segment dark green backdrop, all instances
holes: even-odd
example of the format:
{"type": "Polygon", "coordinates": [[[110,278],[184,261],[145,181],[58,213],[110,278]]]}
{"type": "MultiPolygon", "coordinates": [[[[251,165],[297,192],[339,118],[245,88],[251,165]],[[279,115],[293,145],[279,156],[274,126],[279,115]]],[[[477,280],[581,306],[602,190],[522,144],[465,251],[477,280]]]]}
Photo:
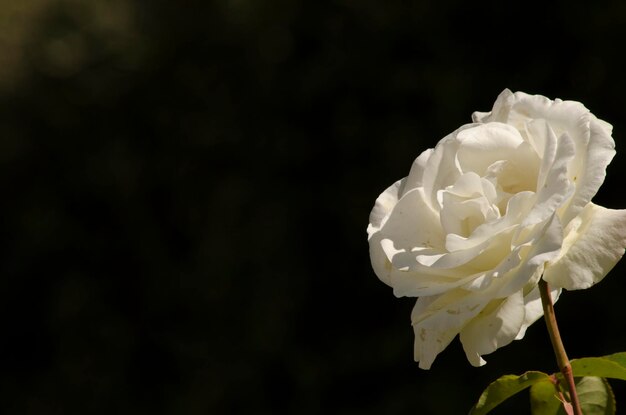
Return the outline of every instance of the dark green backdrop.
{"type": "MultiPolygon", "coordinates": [[[[413,158],[479,111],[487,111],[503,87],[584,102],[596,115],[612,123],[618,151],[596,203],[625,209],[624,180],[626,156],[626,57],[621,39],[626,29],[626,6],[619,1],[577,5],[571,2],[353,1],[108,1],[50,0],[0,3],[0,184],[2,191],[0,286],[0,412],[14,414],[465,414],[486,384],[503,374],[532,369],[554,371],[555,365],[543,321],[530,328],[525,339],[495,352],[483,368],[471,368],[456,340],[426,372],[412,362],[411,299],[396,299],[370,268],[365,229],[374,200],[388,185],[407,174],[413,158]]],[[[565,293],[556,307],[565,342],[572,358],[626,351],[625,310],[626,262],[617,266],[604,282],[588,291],[565,293]]],[[[523,397],[497,413],[528,414],[528,404],[523,397]]],[[[626,405],[626,388],[615,381],[618,404],[626,405]]]]}

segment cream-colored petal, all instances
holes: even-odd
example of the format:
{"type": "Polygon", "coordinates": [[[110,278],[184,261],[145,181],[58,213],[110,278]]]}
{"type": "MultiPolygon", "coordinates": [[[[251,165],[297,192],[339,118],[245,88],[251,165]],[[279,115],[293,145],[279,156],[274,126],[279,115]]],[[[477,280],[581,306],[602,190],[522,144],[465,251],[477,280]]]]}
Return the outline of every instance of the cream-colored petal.
{"type": "Polygon", "coordinates": [[[440,296],[420,297],[417,301],[412,313],[412,323],[415,335],[414,354],[415,361],[419,361],[419,367],[423,369],[429,369],[437,355],[446,348],[466,323],[481,311],[488,301],[477,295],[471,295],[463,290],[454,290],[440,296]]]}
{"type": "Polygon", "coordinates": [[[377,232],[383,225],[386,218],[395,206],[400,198],[404,186],[405,178],[396,182],[379,195],[371,212],[369,218],[369,224],[367,229],[368,239],[372,237],[373,233],[377,232]]]}
{"type": "Polygon", "coordinates": [[[484,192],[483,189],[483,184],[480,176],[473,172],[468,172],[461,175],[455,183],[447,189],[447,193],[463,198],[466,198],[482,196],[484,192]]]}
{"type": "MultiPolygon", "coordinates": [[[[399,181],[385,191],[379,198],[371,215],[372,223],[368,226],[370,257],[373,269],[380,280],[393,287],[393,280],[392,275],[400,268],[406,268],[407,265],[394,266],[395,257],[404,254],[412,252],[415,248],[430,248],[443,246],[444,240],[438,225],[439,217],[425,202],[422,188],[410,190],[399,201],[395,198],[402,187],[403,181],[399,181]]],[[[414,259],[416,254],[410,254],[414,259]]]]}
{"type": "Polygon", "coordinates": [[[397,181],[383,192],[377,199],[369,217],[370,222],[367,229],[371,263],[374,270],[379,279],[389,285],[390,281],[391,262],[387,257],[382,247],[381,243],[384,238],[380,231],[380,229],[397,203],[404,184],[404,179],[397,181]]]}
{"type": "Polygon", "coordinates": [[[437,145],[426,163],[422,179],[423,187],[429,204],[437,211],[441,208],[437,196],[437,192],[454,183],[462,173],[455,156],[459,145],[456,136],[458,132],[470,127],[472,125],[466,125],[443,138],[437,145]]]}
{"type": "Polygon", "coordinates": [[[580,164],[579,171],[571,173],[572,179],[576,185],[576,189],[566,213],[562,216],[565,224],[579,213],[592,199],[605,179],[606,173],[606,168],[613,158],[615,154],[615,144],[613,138],[611,137],[612,127],[607,123],[590,116],[587,122],[589,133],[589,138],[588,145],[583,154],[580,164]]]}
{"type": "Polygon", "coordinates": [[[429,273],[427,269],[425,273],[421,273],[414,271],[398,271],[394,269],[390,274],[390,279],[393,292],[396,297],[417,297],[438,295],[464,284],[463,277],[439,275],[429,273]]]}
{"type": "MultiPolygon", "coordinates": [[[[503,234],[489,243],[484,249],[474,256],[468,255],[469,261],[462,266],[449,268],[439,268],[423,265],[417,262],[417,252],[402,252],[395,255],[387,273],[389,283],[394,289],[394,294],[399,297],[409,297],[437,295],[458,287],[462,287],[470,291],[479,291],[489,286],[493,280],[497,279],[519,265],[521,258],[519,253],[523,246],[508,254],[507,248],[509,244],[510,236],[503,234]]],[[[436,260],[444,255],[432,255],[436,260]]]]}
{"type": "Polygon", "coordinates": [[[434,150],[432,149],[427,149],[420,154],[413,163],[410,170],[408,177],[406,179],[406,183],[404,188],[404,192],[407,192],[418,187],[421,187],[423,183],[423,178],[427,164],[434,150]]]}
{"type": "MultiPolygon", "coordinates": [[[[534,119],[526,123],[524,127],[530,144],[540,156],[541,162],[539,168],[535,191],[537,191],[546,184],[547,177],[551,170],[556,158],[558,145],[558,139],[554,131],[546,121],[545,119],[534,119]]],[[[573,148],[573,143],[571,147],[573,148]]]]}
{"type": "MultiPolygon", "coordinates": [[[[538,286],[535,286],[528,294],[524,296],[525,314],[524,321],[515,339],[518,340],[522,339],[525,335],[527,328],[543,316],[543,307],[538,286]]],[[[551,295],[553,304],[557,302],[561,292],[561,289],[557,288],[551,288],[551,295]]]]}
{"type": "Polygon", "coordinates": [[[489,223],[495,220],[499,217],[499,212],[497,208],[490,203],[485,197],[463,200],[456,200],[448,194],[444,194],[444,201],[441,212],[441,225],[444,231],[448,236],[453,235],[469,237],[475,229],[485,223],[489,223]]]}
{"type": "Polygon", "coordinates": [[[492,238],[501,232],[507,231],[513,226],[517,227],[522,220],[531,209],[535,200],[535,196],[533,192],[520,192],[509,199],[506,211],[506,215],[492,222],[483,224],[477,227],[469,237],[465,238],[453,235],[447,235],[445,244],[447,249],[451,252],[470,248],[483,243],[487,240],[492,238]]]}
{"type": "MultiPolygon", "coordinates": [[[[517,266],[520,258],[514,254],[510,262],[504,261],[492,270],[484,271],[478,270],[489,258],[477,257],[470,261],[466,267],[452,268],[436,268],[423,265],[416,261],[416,256],[429,250],[425,249],[420,251],[400,252],[395,254],[391,263],[382,261],[383,265],[387,264],[384,274],[397,297],[416,297],[437,295],[461,286],[468,289],[478,290],[478,286],[483,288],[489,285],[494,275],[497,276],[506,272],[511,268],[517,266]]],[[[506,241],[502,244],[495,241],[488,249],[484,250],[485,257],[489,257],[493,251],[508,245],[506,241]]],[[[432,254],[438,258],[442,256],[432,254]]],[[[385,261],[388,256],[384,255],[385,261]]]]}
{"type": "Polygon", "coordinates": [[[456,156],[458,160],[459,165],[464,172],[472,172],[476,173],[480,176],[484,176],[488,167],[498,160],[508,160],[516,158],[517,149],[523,143],[523,139],[518,131],[514,128],[506,124],[495,122],[483,124],[478,124],[473,127],[465,129],[459,132],[457,136],[460,143],[456,156]]]}
{"type": "Polygon", "coordinates": [[[407,297],[430,296],[440,294],[465,283],[464,277],[469,278],[462,271],[454,269],[435,269],[417,264],[415,251],[399,251],[392,256],[392,261],[388,257],[390,249],[388,245],[393,245],[392,241],[382,239],[381,233],[375,233],[370,242],[370,255],[373,268],[378,278],[393,288],[394,295],[398,297],[407,297]]]}
{"type": "MultiPolygon", "coordinates": [[[[501,261],[495,266],[472,279],[467,277],[468,282],[462,285],[462,288],[472,291],[477,291],[484,290],[488,288],[492,290],[496,293],[505,285],[506,281],[520,266],[528,251],[530,251],[530,247],[526,246],[513,248],[508,255],[504,255],[501,261]]],[[[502,246],[499,247],[505,252],[502,246]]],[[[497,295],[493,294],[494,298],[497,295]]]]}
{"type": "Polygon", "coordinates": [[[556,135],[559,136],[563,133],[568,133],[577,142],[579,130],[575,128],[579,119],[589,113],[588,109],[583,106],[580,102],[557,99],[551,100],[549,98],[539,95],[531,95],[521,92],[516,92],[510,100],[510,110],[507,117],[506,122],[523,131],[525,123],[530,120],[539,119],[545,119],[555,131],[556,135]]]}
{"type": "Polygon", "coordinates": [[[519,332],[525,317],[524,299],[521,290],[504,299],[496,299],[468,323],[460,332],[460,339],[467,357],[473,366],[481,366],[486,363],[482,356],[493,352],[497,349],[506,345],[513,341],[519,332]]]}
{"type": "Polygon", "coordinates": [[[505,276],[498,281],[499,289],[496,295],[498,297],[506,297],[524,288],[529,281],[537,278],[543,270],[546,263],[554,259],[559,255],[563,241],[563,230],[557,216],[553,215],[549,220],[537,227],[536,231],[533,236],[520,248],[526,248],[527,251],[522,251],[523,258],[518,268],[512,270],[505,276]]]}
{"type": "Polygon", "coordinates": [[[552,261],[546,268],[544,272],[544,279],[553,286],[570,290],[587,288],[602,280],[624,254],[626,246],[626,210],[613,210],[589,203],[578,216],[571,221],[566,228],[563,249],[560,256],[552,261]]]}
{"type": "Polygon", "coordinates": [[[499,95],[496,100],[491,111],[489,112],[474,112],[472,115],[473,122],[478,123],[483,123],[496,121],[499,122],[506,122],[511,107],[511,103],[514,98],[514,94],[508,89],[504,89],[499,95]]]}
{"type": "Polygon", "coordinates": [[[369,238],[369,249],[371,265],[377,277],[387,285],[391,286],[391,280],[390,275],[392,271],[392,265],[385,252],[382,247],[382,236],[380,232],[374,232],[369,238]]]}
{"type": "Polygon", "coordinates": [[[543,164],[538,182],[537,199],[532,209],[522,223],[522,226],[526,226],[544,221],[556,211],[571,195],[574,191],[575,187],[568,177],[568,165],[574,156],[574,144],[567,134],[563,134],[558,140],[554,137],[553,131],[547,126],[546,136],[549,137],[548,142],[557,142],[557,145],[553,161],[549,165],[543,164]],[[547,172],[544,176],[543,170],[546,168],[547,172]]]}
{"type": "MultiPolygon", "coordinates": [[[[390,240],[393,244],[394,251],[410,251],[414,248],[433,248],[443,249],[443,245],[445,241],[439,222],[438,214],[428,206],[422,187],[410,191],[403,195],[390,212],[380,231],[384,239],[390,240]]],[[[387,257],[392,260],[393,254],[390,250],[387,257]]],[[[383,245],[383,249],[388,250],[383,245]]]]}
{"type": "Polygon", "coordinates": [[[431,255],[421,254],[416,257],[417,262],[425,266],[428,266],[436,269],[439,268],[449,269],[458,267],[466,264],[474,259],[478,256],[490,245],[491,241],[486,241],[481,244],[474,246],[469,249],[446,253],[431,255]]]}

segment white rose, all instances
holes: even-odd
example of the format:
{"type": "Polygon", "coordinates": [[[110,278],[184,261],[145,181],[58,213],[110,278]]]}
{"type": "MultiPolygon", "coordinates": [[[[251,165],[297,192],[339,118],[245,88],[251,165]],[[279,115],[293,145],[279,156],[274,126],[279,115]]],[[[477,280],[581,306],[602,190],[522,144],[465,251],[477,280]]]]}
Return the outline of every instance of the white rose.
{"type": "Polygon", "coordinates": [[[600,281],[623,255],[626,244],[626,211],[606,209],[590,202],[604,180],[606,167],[615,154],[611,125],[597,118],[579,102],[556,100],[505,90],[498,97],[490,113],[473,113],[473,123],[465,125],[444,138],[432,149],[426,150],[415,160],[407,177],[395,183],[379,196],[371,213],[368,235],[372,265],[378,277],[392,288],[396,296],[419,297],[411,315],[415,336],[414,358],[422,369],[428,369],[438,354],[459,334],[468,359],[474,367],[485,364],[482,356],[523,337],[528,326],[543,315],[537,281],[543,277],[551,285],[554,301],[563,288],[570,290],[587,288],[600,281]]]}

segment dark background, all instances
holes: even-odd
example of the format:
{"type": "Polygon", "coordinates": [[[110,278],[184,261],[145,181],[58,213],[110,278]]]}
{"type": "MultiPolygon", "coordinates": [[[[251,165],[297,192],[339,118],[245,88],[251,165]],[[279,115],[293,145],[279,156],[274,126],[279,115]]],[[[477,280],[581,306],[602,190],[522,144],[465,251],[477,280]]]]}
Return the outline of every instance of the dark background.
{"type": "MultiPolygon", "coordinates": [[[[525,339],[495,352],[483,368],[470,367],[457,340],[441,354],[430,371],[421,371],[413,361],[410,313],[414,299],[396,299],[370,268],[365,229],[374,200],[388,185],[407,174],[413,158],[469,119],[474,110],[488,111],[503,88],[583,101],[597,116],[613,123],[618,152],[595,202],[613,208],[626,208],[623,182],[626,158],[626,56],[621,38],[626,30],[626,4],[620,1],[587,3],[370,1],[236,0],[218,2],[27,0],[20,2],[0,1],[0,166],[2,259],[0,265],[0,412],[9,414],[281,414],[466,414],[485,386],[500,375],[534,369],[554,372],[555,364],[543,321],[531,326],[525,339]]],[[[556,307],[562,331],[571,358],[626,351],[624,295],[626,263],[620,263],[600,285],[583,292],[565,293],[556,307]]],[[[529,413],[526,396],[493,413],[529,413]]],[[[613,381],[619,402],[626,402],[626,387],[613,381]]]]}

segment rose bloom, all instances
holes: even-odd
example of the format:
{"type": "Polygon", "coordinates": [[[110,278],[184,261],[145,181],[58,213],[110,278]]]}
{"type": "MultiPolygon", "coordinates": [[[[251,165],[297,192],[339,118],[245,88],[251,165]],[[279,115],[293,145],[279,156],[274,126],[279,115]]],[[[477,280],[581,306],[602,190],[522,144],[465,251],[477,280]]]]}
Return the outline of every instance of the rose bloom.
{"type": "Polygon", "coordinates": [[[371,213],[367,231],[372,265],[377,276],[392,288],[396,296],[418,297],[411,316],[415,336],[414,357],[421,368],[428,369],[438,354],[459,334],[467,358],[474,367],[485,364],[482,356],[523,337],[527,328],[543,315],[538,283],[541,277],[550,284],[554,302],[562,290],[585,289],[600,281],[623,255],[626,244],[626,211],[607,209],[590,202],[605,178],[605,170],[615,153],[611,125],[597,118],[579,102],[556,100],[505,90],[498,97],[491,112],[473,114],[473,123],[465,125],[442,139],[435,148],[424,151],[414,162],[407,177],[393,184],[379,196],[371,213]]]}

